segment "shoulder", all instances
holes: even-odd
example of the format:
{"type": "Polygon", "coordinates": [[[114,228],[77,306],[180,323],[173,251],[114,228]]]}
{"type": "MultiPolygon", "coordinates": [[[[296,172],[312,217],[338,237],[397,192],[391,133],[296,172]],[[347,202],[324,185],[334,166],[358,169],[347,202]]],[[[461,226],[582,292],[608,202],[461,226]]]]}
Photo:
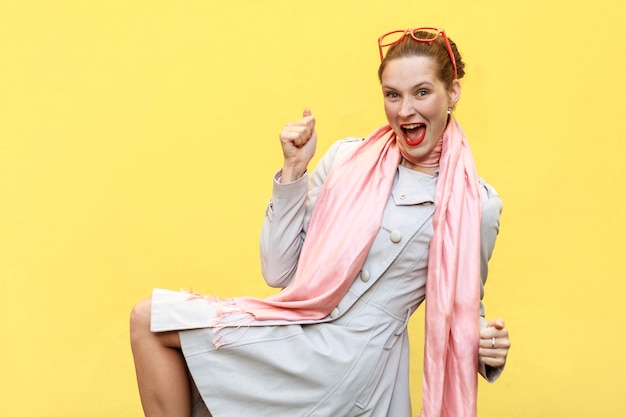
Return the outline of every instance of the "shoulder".
{"type": "Polygon", "coordinates": [[[480,190],[483,207],[483,223],[489,222],[499,222],[500,215],[502,210],[502,200],[494,187],[489,184],[483,179],[479,177],[479,190],[480,190]]]}
{"type": "Polygon", "coordinates": [[[339,140],[335,141],[331,146],[327,152],[327,155],[331,155],[333,159],[342,159],[344,158],[364,143],[364,138],[349,137],[339,140]]]}
{"type": "Polygon", "coordinates": [[[329,171],[337,165],[350,154],[363,144],[365,138],[348,137],[334,142],[326,152],[320,161],[320,165],[323,166],[326,171],[329,171]]]}

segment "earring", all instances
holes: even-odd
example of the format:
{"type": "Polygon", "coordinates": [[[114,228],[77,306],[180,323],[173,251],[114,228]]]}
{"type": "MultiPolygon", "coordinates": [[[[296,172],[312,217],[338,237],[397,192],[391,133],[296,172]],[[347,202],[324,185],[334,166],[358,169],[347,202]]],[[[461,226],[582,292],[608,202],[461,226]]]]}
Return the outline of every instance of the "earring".
{"type": "Polygon", "coordinates": [[[451,108],[448,108],[447,110],[447,114],[450,115],[451,113],[451,108]]]}

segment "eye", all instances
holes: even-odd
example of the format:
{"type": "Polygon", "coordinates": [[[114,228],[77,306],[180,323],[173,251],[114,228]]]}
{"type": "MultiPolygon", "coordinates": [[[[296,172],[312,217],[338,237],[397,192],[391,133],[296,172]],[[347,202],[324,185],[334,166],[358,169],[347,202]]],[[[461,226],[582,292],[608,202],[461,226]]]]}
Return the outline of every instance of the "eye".
{"type": "Polygon", "coordinates": [[[385,97],[392,99],[395,99],[399,98],[399,94],[395,92],[391,91],[389,91],[385,93],[385,97]]]}
{"type": "Polygon", "coordinates": [[[421,89],[417,91],[417,96],[422,97],[423,97],[429,94],[429,92],[428,91],[424,89],[421,89]]]}

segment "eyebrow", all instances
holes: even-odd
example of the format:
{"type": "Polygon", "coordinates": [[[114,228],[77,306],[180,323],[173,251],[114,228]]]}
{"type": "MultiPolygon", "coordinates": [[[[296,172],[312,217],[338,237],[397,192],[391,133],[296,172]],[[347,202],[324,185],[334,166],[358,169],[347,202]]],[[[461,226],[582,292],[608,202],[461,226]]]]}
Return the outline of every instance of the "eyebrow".
{"type": "MultiPolygon", "coordinates": [[[[424,86],[433,87],[433,84],[429,81],[421,81],[411,87],[410,89],[413,90],[424,86]]],[[[387,89],[398,90],[398,88],[390,85],[382,84],[382,89],[387,89]]]]}

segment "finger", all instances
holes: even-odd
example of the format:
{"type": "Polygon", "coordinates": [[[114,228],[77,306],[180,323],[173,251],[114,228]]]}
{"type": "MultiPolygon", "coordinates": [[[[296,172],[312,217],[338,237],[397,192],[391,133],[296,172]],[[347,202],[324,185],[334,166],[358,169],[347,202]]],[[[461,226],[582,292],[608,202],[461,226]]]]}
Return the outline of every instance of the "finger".
{"type": "Polygon", "coordinates": [[[506,337],[499,338],[497,337],[493,337],[488,339],[480,339],[479,344],[479,350],[498,351],[505,351],[505,352],[509,350],[511,346],[510,340],[506,337]]]}
{"type": "Polygon", "coordinates": [[[306,143],[306,138],[302,136],[302,132],[297,132],[293,131],[291,132],[287,132],[282,135],[281,136],[281,140],[286,143],[292,144],[293,146],[300,147],[302,146],[302,144],[306,143]]]}
{"type": "Polygon", "coordinates": [[[481,354],[480,358],[480,362],[486,365],[494,367],[498,367],[504,365],[506,362],[506,355],[499,355],[495,356],[487,355],[483,355],[481,354]]]}
{"type": "Polygon", "coordinates": [[[489,342],[489,346],[485,346],[481,344],[478,350],[478,352],[481,357],[492,358],[506,358],[509,351],[509,347],[506,340],[502,341],[496,340],[492,348],[492,341],[489,342]]]}
{"type": "Polygon", "coordinates": [[[479,342],[479,348],[482,349],[493,349],[497,347],[498,345],[498,340],[496,337],[482,338],[482,336],[479,342]]]}
{"type": "Polygon", "coordinates": [[[508,338],[509,333],[507,328],[498,329],[494,327],[487,327],[483,329],[482,329],[479,334],[480,339],[490,339],[494,337],[497,338],[508,338]]]}
{"type": "Polygon", "coordinates": [[[510,340],[506,337],[494,337],[488,338],[481,338],[479,342],[479,347],[487,349],[508,349],[510,346],[510,340]]]}
{"type": "Polygon", "coordinates": [[[314,130],[315,126],[315,119],[312,114],[311,110],[307,108],[305,108],[303,112],[303,118],[308,127],[310,128],[311,132],[314,130]]]}
{"type": "Polygon", "coordinates": [[[291,128],[306,127],[311,123],[310,121],[314,118],[311,116],[307,117],[309,118],[304,118],[294,121],[289,122],[285,124],[286,129],[287,128],[291,128]]]}
{"type": "Polygon", "coordinates": [[[503,319],[499,318],[496,319],[491,321],[487,324],[487,327],[494,327],[498,329],[502,329],[505,327],[505,323],[503,319]]]}
{"type": "Polygon", "coordinates": [[[299,148],[305,144],[310,140],[312,136],[312,132],[309,128],[305,126],[300,126],[302,127],[287,129],[282,132],[280,137],[283,142],[288,142],[299,148]]]}
{"type": "Polygon", "coordinates": [[[484,358],[506,358],[508,351],[509,350],[505,349],[480,348],[479,351],[479,355],[484,358]]]}
{"type": "Polygon", "coordinates": [[[298,120],[286,123],[285,128],[289,129],[290,128],[298,128],[303,127],[308,129],[312,131],[314,128],[315,124],[315,120],[314,116],[310,115],[298,120]]]}

